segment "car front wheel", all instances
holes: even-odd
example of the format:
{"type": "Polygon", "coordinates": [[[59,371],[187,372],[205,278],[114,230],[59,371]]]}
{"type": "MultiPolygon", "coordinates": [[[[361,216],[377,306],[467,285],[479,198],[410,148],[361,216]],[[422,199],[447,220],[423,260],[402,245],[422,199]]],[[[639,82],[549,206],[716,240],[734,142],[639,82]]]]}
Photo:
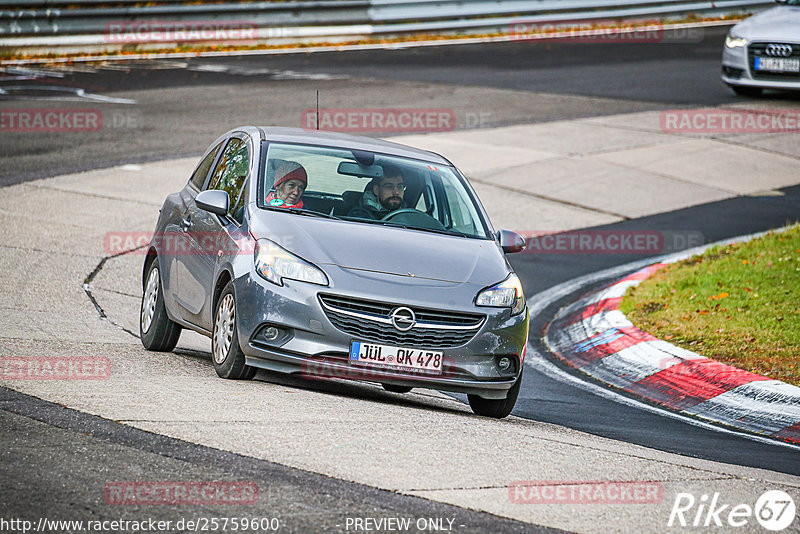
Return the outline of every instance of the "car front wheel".
{"type": "Polygon", "coordinates": [[[169,318],[166,311],[162,289],[158,260],[154,258],[149,265],[144,285],[140,311],[140,339],[145,349],[152,351],[172,351],[175,347],[181,334],[181,327],[169,318]]]}
{"type": "Polygon", "coordinates": [[[257,369],[246,364],[244,355],[238,342],[238,334],[236,324],[236,308],[234,291],[232,282],[228,282],[218,300],[216,308],[212,337],[212,359],[215,370],[220,377],[228,379],[241,380],[248,380],[253,378],[256,373],[257,369]]]}
{"type": "Polygon", "coordinates": [[[475,414],[477,415],[501,419],[509,415],[513,409],[516,403],[519,394],[522,381],[522,373],[520,373],[515,384],[509,389],[506,399],[485,399],[477,395],[469,394],[468,399],[470,406],[475,414]]]}

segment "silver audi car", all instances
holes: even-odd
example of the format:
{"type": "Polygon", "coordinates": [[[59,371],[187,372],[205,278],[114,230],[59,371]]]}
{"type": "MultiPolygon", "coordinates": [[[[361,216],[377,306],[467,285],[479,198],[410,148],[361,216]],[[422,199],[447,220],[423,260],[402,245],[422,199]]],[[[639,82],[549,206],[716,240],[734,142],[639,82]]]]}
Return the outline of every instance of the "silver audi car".
{"type": "Polygon", "coordinates": [[[474,413],[499,418],[511,413],[519,392],[528,331],[528,313],[520,281],[504,255],[524,249],[525,239],[510,230],[495,231],[470,184],[448,160],[438,154],[376,139],[300,129],[239,127],[212,142],[182,190],[165,198],[144,264],[140,332],[145,349],[172,351],[183,327],[210,336],[213,365],[220,378],[251,379],[258,368],[316,378],[347,378],[379,383],[390,392],[404,393],[417,386],[467,394],[474,413]]]}
{"type": "Polygon", "coordinates": [[[722,61],[722,80],[738,94],[745,96],[760,96],[764,89],[800,90],[800,0],[776,0],[780,5],[749,18],[737,24],[730,30],[725,42],[722,61]]]}

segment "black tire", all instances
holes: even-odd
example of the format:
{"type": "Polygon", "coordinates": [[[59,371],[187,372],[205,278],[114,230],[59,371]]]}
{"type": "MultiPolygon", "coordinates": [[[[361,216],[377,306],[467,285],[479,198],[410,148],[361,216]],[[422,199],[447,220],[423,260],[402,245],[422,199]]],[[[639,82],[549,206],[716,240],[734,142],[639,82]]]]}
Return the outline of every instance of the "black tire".
{"type": "Polygon", "coordinates": [[[246,365],[245,356],[238,342],[238,329],[236,325],[236,307],[234,291],[232,282],[228,282],[220,295],[215,308],[212,338],[212,360],[215,370],[219,376],[226,379],[241,380],[248,380],[253,378],[257,372],[257,368],[246,365]]]}
{"type": "Polygon", "coordinates": [[[520,391],[522,380],[522,371],[516,382],[508,391],[506,399],[485,399],[477,395],[469,394],[468,399],[471,408],[476,415],[490,417],[499,419],[507,417],[512,411],[516,403],[520,391]]]}
{"type": "Polygon", "coordinates": [[[730,85],[731,89],[738,95],[740,96],[756,98],[762,96],[763,92],[763,89],[759,87],[754,87],[738,85],[730,85]]]}
{"type": "Polygon", "coordinates": [[[181,326],[170,319],[165,308],[158,259],[153,257],[148,267],[147,273],[144,279],[142,301],[141,300],[139,327],[141,341],[145,349],[152,351],[170,352],[175,348],[181,333],[181,326]]]}
{"type": "Polygon", "coordinates": [[[412,387],[389,384],[383,383],[382,385],[385,390],[389,392],[402,394],[410,392],[413,388],[412,387]]]}

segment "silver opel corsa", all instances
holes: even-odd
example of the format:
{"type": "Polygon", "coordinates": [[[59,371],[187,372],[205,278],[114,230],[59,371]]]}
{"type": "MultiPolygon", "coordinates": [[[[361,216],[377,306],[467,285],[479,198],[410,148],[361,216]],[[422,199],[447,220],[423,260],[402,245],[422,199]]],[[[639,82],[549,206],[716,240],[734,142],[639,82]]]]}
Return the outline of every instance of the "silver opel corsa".
{"type": "Polygon", "coordinates": [[[722,80],[738,94],[746,96],[759,96],[764,89],[781,89],[800,90],[800,0],[777,0],[780,5],[751,17],[735,25],[728,34],[725,42],[722,61],[722,80]]]}
{"type": "Polygon", "coordinates": [[[301,129],[241,127],[222,135],[208,148],[184,188],[165,199],[144,264],[140,332],[145,349],[170,352],[184,327],[211,337],[213,366],[220,378],[251,379],[258,368],[316,378],[345,378],[381,383],[386,390],[402,394],[417,386],[467,394],[475,414],[501,418],[511,413],[519,393],[528,331],[528,313],[520,282],[503,254],[523,250],[525,239],[511,231],[494,231],[484,210],[466,179],[448,160],[437,154],[375,139],[301,129]]]}

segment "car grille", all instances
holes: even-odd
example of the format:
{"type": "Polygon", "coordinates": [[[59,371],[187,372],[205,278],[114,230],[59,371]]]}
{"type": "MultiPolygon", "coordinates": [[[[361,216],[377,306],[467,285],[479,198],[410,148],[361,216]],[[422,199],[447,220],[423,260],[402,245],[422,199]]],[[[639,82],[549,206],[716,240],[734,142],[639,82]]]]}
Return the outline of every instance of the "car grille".
{"type": "Polygon", "coordinates": [[[753,79],[783,81],[787,80],[800,81],[800,73],[794,72],[783,72],[785,73],[759,71],[755,69],[755,62],[757,57],[774,57],[767,54],[766,50],[769,45],[791,46],[793,52],[787,58],[797,59],[800,58],[800,44],[757,42],[753,42],[748,49],[748,58],[750,71],[753,79]]]}
{"type": "Polygon", "coordinates": [[[396,329],[391,323],[391,313],[402,305],[329,295],[320,295],[319,299],[328,318],[335,327],[344,332],[356,336],[361,340],[403,346],[412,346],[422,348],[438,348],[453,347],[465,344],[471,340],[486,320],[483,315],[452,312],[408,306],[415,314],[417,322],[410,330],[404,332],[396,329]]]}

